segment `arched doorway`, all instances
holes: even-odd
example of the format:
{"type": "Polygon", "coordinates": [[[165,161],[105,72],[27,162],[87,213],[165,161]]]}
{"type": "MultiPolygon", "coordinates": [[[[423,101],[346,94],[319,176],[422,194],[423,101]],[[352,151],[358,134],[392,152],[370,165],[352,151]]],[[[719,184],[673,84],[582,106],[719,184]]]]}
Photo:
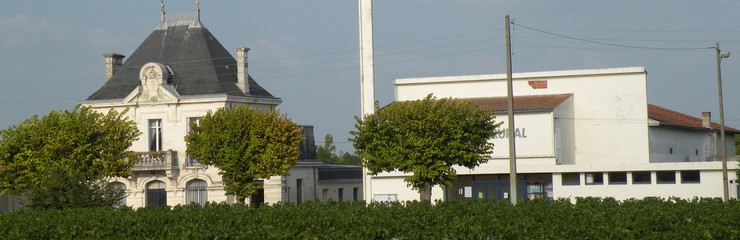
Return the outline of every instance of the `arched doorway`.
{"type": "Polygon", "coordinates": [[[167,205],[167,199],[166,186],[164,182],[160,181],[153,181],[147,184],[146,195],[146,206],[162,206],[167,205]]]}

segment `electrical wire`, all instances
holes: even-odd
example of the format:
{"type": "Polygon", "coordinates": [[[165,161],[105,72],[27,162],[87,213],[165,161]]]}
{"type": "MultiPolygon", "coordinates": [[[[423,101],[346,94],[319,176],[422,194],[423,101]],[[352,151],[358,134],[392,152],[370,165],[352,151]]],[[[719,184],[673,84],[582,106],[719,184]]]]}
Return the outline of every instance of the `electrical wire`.
{"type": "Polygon", "coordinates": [[[711,49],[708,47],[694,47],[688,48],[666,47],[657,47],[641,46],[621,44],[605,42],[576,37],[560,34],[531,27],[513,22],[510,24],[517,26],[534,31],[563,38],[584,42],[595,44],[626,48],[638,49],[661,50],[668,50],[672,51],[679,50],[692,50],[711,49]]]}

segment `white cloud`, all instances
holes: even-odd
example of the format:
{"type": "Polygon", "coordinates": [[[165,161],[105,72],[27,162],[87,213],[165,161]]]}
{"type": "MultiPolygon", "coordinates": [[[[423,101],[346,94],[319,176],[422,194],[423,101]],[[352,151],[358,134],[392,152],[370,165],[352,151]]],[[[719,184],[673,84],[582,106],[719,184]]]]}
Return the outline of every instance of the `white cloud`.
{"type": "MultiPolygon", "coordinates": [[[[501,0],[454,0],[453,3],[455,4],[467,6],[478,6],[497,5],[505,2],[501,0]]],[[[437,0],[413,0],[413,1],[421,3],[428,3],[437,4],[441,1],[437,0]]]]}
{"type": "Polygon", "coordinates": [[[93,29],[88,29],[86,33],[87,37],[88,44],[93,47],[99,47],[103,48],[116,46],[120,43],[119,38],[109,31],[101,28],[91,28],[93,29]]]}
{"type": "Polygon", "coordinates": [[[0,30],[3,34],[3,36],[0,40],[0,46],[8,48],[19,46],[26,44],[33,43],[39,40],[60,40],[66,38],[69,28],[52,24],[45,20],[39,20],[31,19],[23,14],[18,14],[8,17],[0,17],[0,30]]]}
{"type": "Polygon", "coordinates": [[[277,40],[273,40],[263,39],[259,40],[255,49],[259,49],[259,53],[255,53],[261,56],[271,56],[266,58],[262,61],[269,62],[269,65],[280,65],[289,67],[294,68],[299,66],[303,64],[301,60],[291,53],[291,52],[286,46],[290,45],[297,41],[297,37],[293,36],[280,36],[277,40]]]}

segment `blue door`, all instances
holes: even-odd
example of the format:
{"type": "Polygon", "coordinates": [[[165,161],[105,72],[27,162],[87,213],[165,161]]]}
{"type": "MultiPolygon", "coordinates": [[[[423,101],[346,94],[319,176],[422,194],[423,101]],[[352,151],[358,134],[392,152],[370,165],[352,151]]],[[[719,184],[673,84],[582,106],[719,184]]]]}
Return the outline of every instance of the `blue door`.
{"type": "MultiPolygon", "coordinates": [[[[473,199],[479,199],[498,200],[509,199],[510,189],[508,181],[473,181],[472,185],[473,193],[473,199]]],[[[526,181],[517,181],[517,190],[518,200],[523,200],[526,195],[526,181]]]]}

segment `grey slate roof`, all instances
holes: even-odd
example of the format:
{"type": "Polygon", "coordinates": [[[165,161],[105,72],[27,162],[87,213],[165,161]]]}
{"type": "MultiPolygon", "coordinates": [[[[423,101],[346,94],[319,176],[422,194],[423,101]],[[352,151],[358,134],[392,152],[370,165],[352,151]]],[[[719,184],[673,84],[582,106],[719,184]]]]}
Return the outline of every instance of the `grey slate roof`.
{"type": "MultiPolygon", "coordinates": [[[[180,95],[225,94],[233,96],[247,96],[236,86],[237,78],[236,60],[205,27],[190,27],[185,24],[155,29],[114,73],[111,79],[107,81],[100,89],[87,98],[87,100],[96,100],[119,99],[124,98],[140,85],[139,72],[143,65],[150,62],[158,62],[170,67],[174,75],[170,83],[180,95]]],[[[250,76],[249,81],[249,96],[263,98],[276,98],[263,88],[250,76]]]]}

